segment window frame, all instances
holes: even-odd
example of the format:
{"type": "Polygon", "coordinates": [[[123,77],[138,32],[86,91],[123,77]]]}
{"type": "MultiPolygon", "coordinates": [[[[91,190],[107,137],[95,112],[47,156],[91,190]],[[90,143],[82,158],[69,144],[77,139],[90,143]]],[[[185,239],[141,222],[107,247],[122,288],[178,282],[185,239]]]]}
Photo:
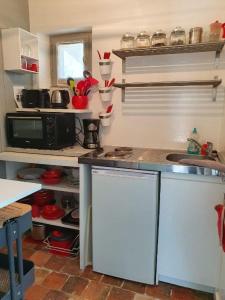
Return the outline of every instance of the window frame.
{"type": "MultiPolygon", "coordinates": [[[[84,46],[84,63],[85,69],[89,70],[91,73],[92,67],[92,33],[90,32],[80,32],[78,33],[74,33],[55,35],[50,36],[50,56],[51,78],[51,82],[53,86],[67,86],[66,80],[58,79],[58,66],[57,64],[58,50],[57,46],[60,44],[70,44],[83,42],[84,46]]],[[[83,78],[75,78],[75,80],[78,80],[83,78]]]]}

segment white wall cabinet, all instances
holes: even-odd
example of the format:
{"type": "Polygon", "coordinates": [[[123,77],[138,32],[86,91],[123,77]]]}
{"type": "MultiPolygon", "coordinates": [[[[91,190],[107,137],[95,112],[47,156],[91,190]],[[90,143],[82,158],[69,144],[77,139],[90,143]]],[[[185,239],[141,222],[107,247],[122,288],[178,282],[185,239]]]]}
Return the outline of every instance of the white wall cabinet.
{"type": "Polygon", "coordinates": [[[19,73],[38,73],[38,63],[39,65],[38,56],[38,40],[37,36],[21,28],[11,28],[7,29],[2,29],[2,40],[3,54],[4,70],[12,71],[19,73]],[[32,70],[32,64],[37,66],[37,70],[32,70]]]}
{"type": "Polygon", "coordinates": [[[219,247],[219,241],[217,233],[217,215],[213,207],[219,203],[223,203],[225,186],[222,182],[221,178],[190,175],[178,175],[163,173],[161,180],[161,190],[159,228],[158,253],[158,270],[159,280],[202,290],[208,291],[212,291],[218,286],[221,261],[221,251],[219,247]]]}

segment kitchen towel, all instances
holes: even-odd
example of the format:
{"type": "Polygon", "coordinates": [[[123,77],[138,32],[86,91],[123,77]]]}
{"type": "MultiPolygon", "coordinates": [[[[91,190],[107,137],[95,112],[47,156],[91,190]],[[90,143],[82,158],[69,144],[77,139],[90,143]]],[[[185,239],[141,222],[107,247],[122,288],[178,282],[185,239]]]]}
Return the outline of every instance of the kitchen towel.
{"type": "Polygon", "coordinates": [[[219,204],[215,206],[215,209],[218,215],[217,226],[219,238],[221,247],[222,247],[224,252],[225,252],[225,206],[221,204],[219,204]]]}

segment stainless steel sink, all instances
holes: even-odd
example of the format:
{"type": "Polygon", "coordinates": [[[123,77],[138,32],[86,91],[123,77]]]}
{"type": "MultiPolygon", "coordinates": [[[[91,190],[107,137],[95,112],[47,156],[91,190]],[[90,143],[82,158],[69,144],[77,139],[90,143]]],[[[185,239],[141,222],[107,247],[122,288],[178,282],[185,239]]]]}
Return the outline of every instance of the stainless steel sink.
{"type": "Polygon", "coordinates": [[[182,159],[189,159],[206,160],[210,160],[215,161],[215,159],[211,157],[207,156],[197,155],[186,154],[180,153],[171,153],[166,156],[166,159],[173,162],[177,162],[181,160],[182,159]]]}

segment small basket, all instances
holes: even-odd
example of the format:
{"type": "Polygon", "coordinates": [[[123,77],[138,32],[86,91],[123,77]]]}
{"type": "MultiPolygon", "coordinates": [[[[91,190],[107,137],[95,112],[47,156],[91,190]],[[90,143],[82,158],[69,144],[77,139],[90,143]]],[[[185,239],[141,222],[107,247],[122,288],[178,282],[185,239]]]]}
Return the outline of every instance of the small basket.
{"type": "Polygon", "coordinates": [[[100,97],[102,101],[103,102],[107,102],[111,101],[112,97],[112,88],[110,87],[99,87],[99,91],[100,97]]]}
{"type": "Polygon", "coordinates": [[[99,62],[100,74],[104,76],[106,75],[110,75],[112,70],[112,63],[110,59],[101,59],[99,62]]]}
{"type": "Polygon", "coordinates": [[[103,127],[107,127],[110,126],[111,122],[111,116],[112,112],[108,113],[101,113],[100,112],[99,117],[101,121],[101,123],[103,127]]]}
{"type": "Polygon", "coordinates": [[[50,236],[49,236],[42,242],[45,244],[45,248],[49,250],[53,253],[65,256],[78,256],[79,254],[79,233],[74,239],[72,243],[71,244],[71,249],[67,249],[59,247],[52,246],[50,240],[50,236]]]}

